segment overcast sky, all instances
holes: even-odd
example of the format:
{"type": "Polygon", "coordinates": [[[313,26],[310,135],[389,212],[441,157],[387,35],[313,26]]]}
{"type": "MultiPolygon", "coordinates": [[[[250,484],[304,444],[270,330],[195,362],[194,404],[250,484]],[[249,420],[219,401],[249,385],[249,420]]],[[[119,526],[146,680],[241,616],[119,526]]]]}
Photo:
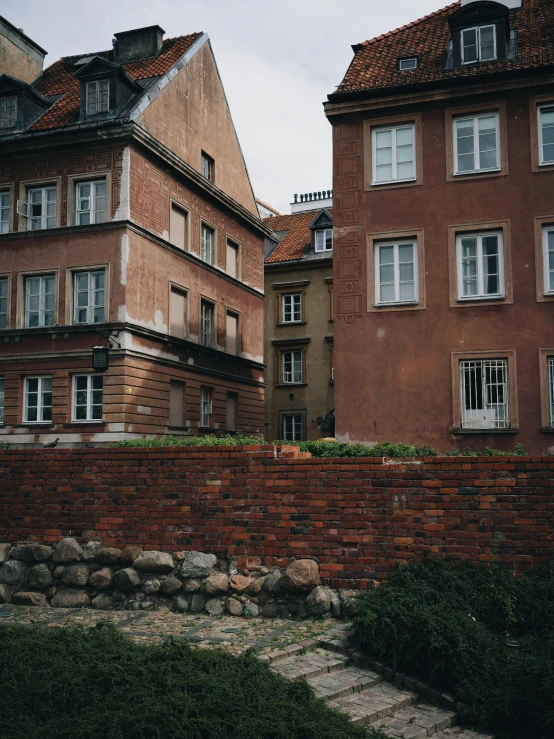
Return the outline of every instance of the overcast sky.
{"type": "Polygon", "coordinates": [[[2,0],[0,13],[48,51],[46,65],[62,56],[110,49],[113,33],[158,23],[170,37],[201,31],[209,33],[256,196],[288,214],[293,194],[331,188],[331,128],[323,113],[322,103],[341,81],[352,57],[352,45],[403,25],[447,4],[448,0],[289,0],[95,0],[86,3],[80,0],[2,0]]]}

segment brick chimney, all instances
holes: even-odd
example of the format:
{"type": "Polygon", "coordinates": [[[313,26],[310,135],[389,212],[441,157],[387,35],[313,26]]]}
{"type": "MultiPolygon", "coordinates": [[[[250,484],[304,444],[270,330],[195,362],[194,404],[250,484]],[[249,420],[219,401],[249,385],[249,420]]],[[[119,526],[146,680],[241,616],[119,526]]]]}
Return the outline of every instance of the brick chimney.
{"type": "Polygon", "coordinates": [[[7,74],[27,83],[33,83],[43,72],[44,57],[48,53],[24,34],[22,30],[15,27],[4,18],[0,16],[0,74],[7,74]]]}
{"type": "Polygon", "coordinates": [[[115,38],[114,45],[114,57],[116,62],[123,63],[157,56],[161,51],[163,43],[163,36],[165,32],[159,25],[150,26],[114,34],[115,38]]]}

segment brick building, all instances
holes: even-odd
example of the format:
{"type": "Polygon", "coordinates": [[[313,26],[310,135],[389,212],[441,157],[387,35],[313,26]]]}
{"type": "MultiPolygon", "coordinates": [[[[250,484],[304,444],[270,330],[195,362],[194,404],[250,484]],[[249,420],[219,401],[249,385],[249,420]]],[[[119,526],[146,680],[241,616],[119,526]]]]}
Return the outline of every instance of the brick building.
{"type": "Polygon", "coordinates": [[[191,434],[240,430],[249,434],[263,434],[263,242],[270,232],[260,218],[208,36],[202,32],[166,40],[158,25],[115,34],[113,50],[62,58],[42,72],[44,51],[6,21],[0,21],[0,248],[0,437],[21,444],[39,444],[59,436],[66,443],[92,443],[150,434],[191,434]],[[109,347],[109,368],[104,373],[92,371],[92,347],[109,347]]]}
{"type": "Polygon", "coordinates": [[[549,0],[461,0],[390,33],[354,46],[354,58],[341,84],[326,102],[326,113],[333,126],[336,321],[335,342],[337,437],[369,443],[383,440],[433,444],[440,449],[487,446],[509,448],[520,442],[533,452],[553,447],[554,420],[554,4],[549,0]]]}
{"type": "Polygon", "coordinates": [[[274,230],[274,243],[266,250],[265,271],[265,306],[264,339],[266,364],[266,440],[280,439],[292,441],[311,440],[334,435],[333,301],[333,259],[332,198],[330,190],[295,197],[290,214],[267,217],[264,222],[274,230]]]}

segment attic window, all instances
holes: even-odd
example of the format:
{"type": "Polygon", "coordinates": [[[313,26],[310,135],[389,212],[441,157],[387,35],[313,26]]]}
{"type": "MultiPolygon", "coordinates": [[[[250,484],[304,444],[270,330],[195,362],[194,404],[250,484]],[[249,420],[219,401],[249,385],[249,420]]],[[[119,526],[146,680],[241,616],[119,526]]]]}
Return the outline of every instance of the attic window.
{"type": "Polygon", "coordinates": [[[497,59],[496,40],[496,28],[494,24],[485,26],[463,29],[461,32],[461,44],[462,64],[490,61],[497,59]]]}
{"type": "Polygon", "coordinates": [[[95,115],[109,112],[109,94],[110,84],[109,80],[97,80],[86,83],[86,115],[95,115]]]}
{"type": "Polygon", "coordinates": [[[17,96],[10,96],[8,97],[0,98],[0,129],[6,129],[15,127],[17,119],[17,96]]]}
{"type": "Polygon", "coordinates": [[[416,70],[419,65],[419,61],[418,57],[409,57],[407,58],[403,58],[398,60],[398,71],[407,71],[416,70]]]}
{"type": "Polygon", "coordinates": [[[331,251],[333,247],[333,234],[332,227],[328,229],[321,229],[315,231],[315,251],[320,252],[331,251]]]}

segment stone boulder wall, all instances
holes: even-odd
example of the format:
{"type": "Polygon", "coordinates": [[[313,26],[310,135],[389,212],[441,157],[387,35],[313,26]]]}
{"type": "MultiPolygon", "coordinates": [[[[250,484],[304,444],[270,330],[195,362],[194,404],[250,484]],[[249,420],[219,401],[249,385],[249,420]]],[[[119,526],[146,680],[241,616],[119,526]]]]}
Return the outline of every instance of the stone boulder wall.
{"type": "Polygon", "coordinates": [[[261,567],[254,571],[237,571],[236,558],[218,554],[189,551],[179,552],[143,551],[140,547],[130,546],[123,549],[104,546],[101,541],[79,542],[73,538],[66,538],[52,546],[36,543],[0,544],[0,603],[12,603],[16,605],[70,608],[90,607],[101,610],[171,610],[182,613],[207,613],[214,616],[226,614],[248,618],[334,617],[351,616],[356,612],[357,600],[353,591],[335,591],[321,584],[318,563],[312,559],[293,559],[285,569],[261,567]]]}

